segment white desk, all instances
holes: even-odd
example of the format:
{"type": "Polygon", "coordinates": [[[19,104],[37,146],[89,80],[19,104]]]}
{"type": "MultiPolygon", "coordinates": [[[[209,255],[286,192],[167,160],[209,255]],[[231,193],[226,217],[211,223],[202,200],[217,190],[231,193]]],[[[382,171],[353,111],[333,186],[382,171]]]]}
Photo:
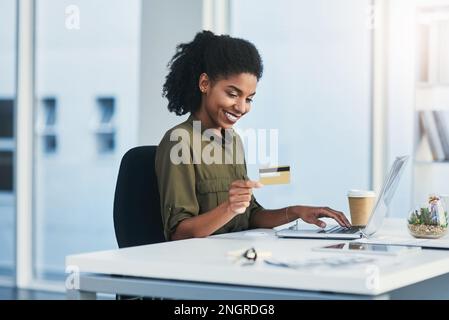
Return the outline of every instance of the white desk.
{"type": "MultiPolygon", "coordinates": [[[[194,239],[123,249],[68,256],[66,260],[66,266],[75,266],[79,272],[79,287],[67,292],[73,298],[95,298],[95,293],[110,293],[184,299],[363,299],[449,298],[449,250],[424,250],[420,253],[402,258],[376,256],[376,261],[366,264],[335,268],[326,266],[302,269],[293,269],[271,266],[259,261],[250,266],[241,266],[232,262],[227,253],[232,250],[255,247],[257,251],[270,251],[275,258],[302,260],[308,258],[314,258],[341,255],[341,253],[331,253],[313,252],[310,248],[343,241],[327,240],[279,239],[274,236],[273,230],[260,229],[199,239],[194,239]]],[[[387,219],[385,230],[403,232],[406,225],[403,221],[387,219]]]]}

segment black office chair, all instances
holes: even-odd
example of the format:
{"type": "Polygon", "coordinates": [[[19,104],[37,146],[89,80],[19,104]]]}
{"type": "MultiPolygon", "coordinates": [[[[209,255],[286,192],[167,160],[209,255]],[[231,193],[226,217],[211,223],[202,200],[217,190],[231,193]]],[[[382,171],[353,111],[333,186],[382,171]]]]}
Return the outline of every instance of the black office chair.
{"type": "Polygon", "coordinates": [[[119,248],[123,248],[142,245],[164,242],[165,240],[160,209],[160,200],[155,171],[155,164],[156,146],[144,146],[131,149],[123,156],[120,167],[116,186],[113,211],[115,234],[119,248]]]}
{"type": "MultiPolygon", "coordinates": [[[[160,209],[160,199],[155,171],[155,162],[156,146],[144,146],[134,148],[130,150],[123,156],[120,167],[115,192],[113,214],[115,233],[119,248],[123,248],[142,245],[164,242],[165,240],[160,209]]],[[[116,295],[116,300],[157,299],[122,295],[116,295]]]]}

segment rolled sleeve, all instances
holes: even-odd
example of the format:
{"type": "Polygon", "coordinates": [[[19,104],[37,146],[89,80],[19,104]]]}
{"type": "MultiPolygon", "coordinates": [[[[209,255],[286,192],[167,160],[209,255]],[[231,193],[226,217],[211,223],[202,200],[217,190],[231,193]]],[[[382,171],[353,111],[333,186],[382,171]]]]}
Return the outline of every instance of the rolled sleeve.
{"type": "Polygon", "coordinates": [[[264,209],[257,201],[253,195],[252,198],[249,209],[250,213],[250,217],[256,213],[260,211],[264,210],[264,209]]]}
{"type": "MultiPolygon", "coordinates": [[[[161,212],[164,229],[164,233],[166,240],[170,240],[173,233],[182,220],[199,215],[199,206],[196,195],[195,182],[195,168],[191,161],[188,163],[175,164],[171,161],[170,156],[171,148],[177,144],[185,142],[170,141],[169,136],[166,135],[161,142],[157,150],[155,167],[158,180],[158,185],[161,203],[161,212]]],[[[189,150],[188,145],[184,150],[189,150]]]]}

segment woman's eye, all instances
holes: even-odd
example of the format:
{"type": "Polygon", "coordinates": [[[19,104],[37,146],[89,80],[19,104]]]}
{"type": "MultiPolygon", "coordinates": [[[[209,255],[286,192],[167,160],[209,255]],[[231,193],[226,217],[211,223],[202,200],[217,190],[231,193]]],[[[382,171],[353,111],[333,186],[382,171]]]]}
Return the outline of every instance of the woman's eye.
{"type": "Polygon", "coordinates": [[[252,103],[253,101],[254,100],[247,98],[249,99],[246,99],[247,104],[248,103],[252,103]]]}
{"type": "Polygon", "coordinates": [[[233,98],[239,97],[236,95],[237,94],[232,93],[228,93],[228,95],[233,98]]]}

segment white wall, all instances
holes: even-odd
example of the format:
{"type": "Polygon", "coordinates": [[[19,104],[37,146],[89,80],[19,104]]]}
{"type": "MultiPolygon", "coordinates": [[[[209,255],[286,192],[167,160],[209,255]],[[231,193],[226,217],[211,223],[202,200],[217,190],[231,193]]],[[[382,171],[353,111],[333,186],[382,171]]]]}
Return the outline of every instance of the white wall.
{"type": "MultiPolygon", "coordinates": [[[[388,120],[387,131],[388,142],[387,151],[388,167],[392,164],[396,156],[407,154],[413,156],[414,121],[415,69],[415,16],[416,0],[394,0],[388,1],[389,9],[388,30],[389,35],[387,52],[388,62],[387,68],[388,72],[386,81],[387,89],[387,116],[388,120]]],[[[408,163],[389,210],[389,215],[395,217],[406,217],[412,205],[413,171],[413,159],[411,158],[408,163]]]]}
{"type": "Polygon", "coordinates": [[[177,0],[142,1],[142,20],[140,66],[140,92],[139,145],[158,145],[164,133],[173,126],[181,122],[186,116],[180,117],[168,112],[166,99],[162,97],[162,87],[168,72],[167,64],[176,51],[176,45],[182,42],[188,42],[193,40],[195,34],[202,30],[202,0],[181,1],[177,0]]]}
{"type": "Polygon", "coordinates": [[[56,154],[46,154],[43,149],[39,125],[36,126],[35,175],[35,262],[39,271],[52,271],[63,272],[64,258],[67,254],[112,248],[116,247],[112,218],[113,201],[116,179],[121,158],[126,151],[137,144],[140,19],[140,1],[104,0],[99,1],[83,0],[38,0],[36,11],[36,91],[37,99],[36,111],[38,122],[42,122],[43,110],[40,98],[51,96],[57,97],[57,121],[56,128],[58,147],[56,154]],[[100,96],[111,96],[116,98],[115,122],[117,130],[115,152],[106,156],[97,151],[95,130],[99,112],[95,100],[100,96]],[[80,11],[80,30],[70,30],[65,27],[65,10],[68,5],[77,5],[80,11]]]}
{"type": "Polygon", "coordinates": [[[16,27],[16,0],[2,0],[0,3],[0,70],[1,74],[0,79],[0,97],[11,97],[15,95],[15,69],[16,65],[15,62],[16,56],[15,58],[16,33],[14,32],[16,27]]]}
{"type": "MultiPolygon", "coordinates": [[[[346,194],[350,188],[366,189],[371,187],[371,68],[372,32],[367,26],[370,1],[351,0],[287,1],[248,1],[232,1],[231,29],[233,34],[250,40],[259,48],[265,65],[265,73],[259,84],[251,113],[241,120],[241,127],[279,129],[279,163],[291,165],[293,182],[287,186],[267,186],[256,193],[261,204],[270,207],[297,204],[326,205],[349,213],[346,194]]],[[[249,170],[253,178],[258,179],[256,168],[249,170]]]]}

